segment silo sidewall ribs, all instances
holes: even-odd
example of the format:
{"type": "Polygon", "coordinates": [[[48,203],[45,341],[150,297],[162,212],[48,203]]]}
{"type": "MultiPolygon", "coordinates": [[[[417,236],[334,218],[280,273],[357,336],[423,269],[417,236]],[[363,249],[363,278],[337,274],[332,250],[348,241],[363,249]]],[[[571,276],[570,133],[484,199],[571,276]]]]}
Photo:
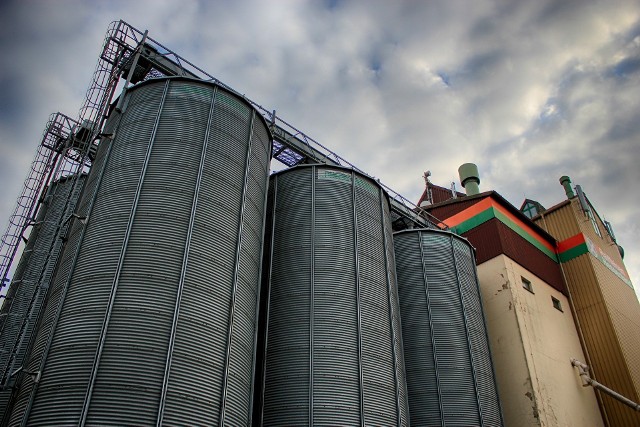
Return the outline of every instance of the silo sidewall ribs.
{"type": "MultiPolygon", "coordinates": [[[[121,115],[114,114],[105,125],[116,138],[102,141],[87,183],[95,192],[86,190],[79,207],[91,212],[86,225],[75,224],[70,236],[76,247],[65,251],[53,285],[54,303],[48,305],[35,345],[44,349],[40,382],[20,392],[25,403],[27,425],[248,425],[251,421],[251,395],[264,216],[269,167],[271,136],[265,120],[241,97],[213,83],[183,78],[165,78],[146,81],[128,90],[121,115]]],[[[14,414],[17,421],[24,414],[14,414]]]]}
{"type": "Polygon", "coordinates": [[[8,418],[12,405],[13,390],[19,383],[18,372],[29,352],[33,336],[43,305],[47,298],[49,287],[59,255],[63,249],[65,240],[62,235],[66,230],[87,176],[82,174],[64,177],[51,183],[46,190],[32,229],[15,272],[0,314],[3,323],[0,329],[0,374],[5,387],[0,390],[0,405],[3,421],[8,418]]]}
{"type": "Polygon", "coordinates": [[[393,234],[398,277],[398,290],[400,306],[411,425],[471,425],[502,426],[502,420],[483,314],[476,271],[474,251],[468,241],[450,232],[424,229],[403,231],[393,234]]]}
{"type": "Polygon", "coordinates": [[[268,267],[264,277],[268,291],[268,304],[264,379],[257,384],[264,383],[262,423],[271,426],[298,425],[366,425],[402,426],[408,425],[398,306],[388,197],[375,181],[353,170],[321,165],[297,166],[272,176],[270,186],[270,222],[267,226],[268,267]]]}

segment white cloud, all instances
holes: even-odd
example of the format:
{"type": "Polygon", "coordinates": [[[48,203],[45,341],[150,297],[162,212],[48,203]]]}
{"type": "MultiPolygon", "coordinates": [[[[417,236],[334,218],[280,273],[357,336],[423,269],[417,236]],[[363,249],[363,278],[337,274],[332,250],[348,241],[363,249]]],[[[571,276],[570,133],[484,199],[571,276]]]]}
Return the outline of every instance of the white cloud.
{"type": "Polygon", "coordinates": [[[640,6],[632,0],[601,1],[500,1],[496,0],[429,2],[397,1],[214,1],[112,1],[89,3],[76,0],[7,2],[0,6],[0,87],[12,87],[14,96],[0,95],[0,142],[1,156],[0,221],[8,217],[15,197],[28,165],[49,113],[60,111],[74,116],[79,109],[110,20],[123,19],[222,80],[279,115],[411,199],[417,198],[423,189],[422,172],[430,168],[433,182],[448,186],[456,178],[458,165],[471,160],[480,166],[483,189],[495,189],[518,207],[525,195],[550,207],[565,196],[557,180],[566,173],[583,186],[600,212],[614,223],[636,286],[640,289],[640,214],[637,201],[628,194],[640,179],[634,160],[640,158],[640,125],[636,124],[640,103],[640,6]]]}

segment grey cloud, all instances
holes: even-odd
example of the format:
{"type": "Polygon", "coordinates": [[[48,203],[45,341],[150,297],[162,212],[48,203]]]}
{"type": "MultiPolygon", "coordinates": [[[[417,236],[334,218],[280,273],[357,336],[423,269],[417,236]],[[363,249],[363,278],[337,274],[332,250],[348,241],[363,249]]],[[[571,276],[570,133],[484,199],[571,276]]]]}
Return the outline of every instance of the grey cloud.
{"type": "MultiPolygon", "coordinates": [[[[637,202],[624,192],[640,178],[632,167],[633,159],[640,158],[636,120],[640,106],[639,64],[640,6],[627,0],[565,2],[557,1],[448,1],[444,2],[327,0],[322,2],[289,0],[266,2],[260,0],[155,2],[106,1],[94,4],[68,0],[53,2],[37,0],[27,4],[15,1],[0,4],[0,48],[4,58],[13,58],[0,64],[0,81],[15,89],[0,94],[0,146],[4,158],[2,180],[9,183],[6,172],[24,175],[48,114],[60,110],[75,116],[83,99],[109,21],[121,18],[142,30],[149,29],[151,36],[269,109],[276,109],[282,117],[412,200],[421,195],[423,170],[432,169],[434,182],[449,186],[462,162],[475,161],[481,169],[483,189],[495,189],[518,207],[525,195],[550,206],[565,197],[556,179],[566,173],[582,184],[603,214],[612,220],[627,251],[627,263],[633,267],[634,281],[640,288],[640,234],[637,202]]],[[[19,188],[16,183],[0,188],[2,222],[19,188]]]]}
{"type": "Polygon", "coordinates": [[[626,58],[617,64],[613,67],[612,72],[615,76],[626,77],[636,72],[640,71],[640,58],[626,58]]]}

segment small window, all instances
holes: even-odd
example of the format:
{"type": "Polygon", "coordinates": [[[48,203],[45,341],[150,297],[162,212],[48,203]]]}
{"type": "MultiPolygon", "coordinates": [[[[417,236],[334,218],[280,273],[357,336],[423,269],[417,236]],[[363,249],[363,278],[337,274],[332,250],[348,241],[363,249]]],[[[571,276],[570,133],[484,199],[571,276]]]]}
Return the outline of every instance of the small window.
{"type": "Polygon", "coordinates": [[[595,232],[600,238],[602,238],[602,234],[601,233],[596,219],[591,209],[588,212],[588,216],[591,222],[595,232]]]}
{"type": "Polygon", "coordinates": [[[538,213],[537,208],[535,205],[531,204],[527,204],[524,208],[522,212],[530,219],[537,215],[538,213]]]}
{"type": "Polygon", "coordinates": [[[552,300],[553,307],[562,312],[563,312],[562,305],[560,301],[552,296],[551,298],[552,300]]]}
{"type": "Polygon", "coordinates": [[[522,284],[523,288],[532,293],[534,293],[533,290],[533,288],[531,282],[523,277],[521,277],[522,284]]]}

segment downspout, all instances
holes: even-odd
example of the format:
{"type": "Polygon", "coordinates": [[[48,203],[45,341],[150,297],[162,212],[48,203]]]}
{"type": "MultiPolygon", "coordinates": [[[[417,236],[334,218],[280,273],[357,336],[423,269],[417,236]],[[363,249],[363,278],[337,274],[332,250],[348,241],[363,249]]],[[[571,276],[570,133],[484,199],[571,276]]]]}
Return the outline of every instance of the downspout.
{"type": "MultiPolygon", "coordinates": [[[[583,352],[588,363],[592,365],[591,359],[589,353],[579,319],[576,312],[571,292],[569,288],[567,278],[562,263],[558,257],[558,263],[565,286],[569,302],[570,311],[578,332],[578,336],[583,352]]],[[[594,393],[605,425],[610,426],[609,419],[602,397],[599,393],[594,393]]],[[[541,212],[540,215],[542,219],[545,231],[550,234],[544,213],[545,212],[541,212]]]]}

